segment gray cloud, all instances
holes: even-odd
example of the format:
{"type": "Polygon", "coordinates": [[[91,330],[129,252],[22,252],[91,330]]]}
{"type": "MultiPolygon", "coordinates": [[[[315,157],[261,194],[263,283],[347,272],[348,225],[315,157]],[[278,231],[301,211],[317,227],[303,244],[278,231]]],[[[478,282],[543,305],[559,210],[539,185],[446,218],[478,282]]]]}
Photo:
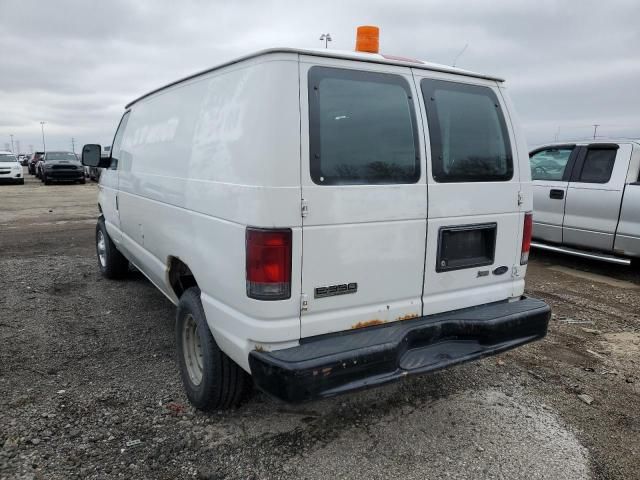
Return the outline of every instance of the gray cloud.
{"type": "Polygon", "coordinates": [[[459,67],[504,76],[531,145],[553,139],[557,133],[560,139],[590,136],[592,123],[599,123],[602,134],[640,137],[640,55],[636,52],[640,41],[640,3],[634,0],[602,1],[543,0],[535,2],[516,0],[487,2],[457,1],[393,1],[375,0],[351,2],[328,0],[322,2],[276,1],[217,2],[198,0],[180,2],[112,0],[108,2],[5,0],[0,1],[0,51],[3,55],[0,76],[0,148],[13,133],[23,146],[40,147],[40,120],[46,120],[47,143],[53,148],[69,148],[72,135],[79,144],[89,142],[109,143],[125,104],[145,92],[176,79],[246,53],[271,46],[320,47],[319,34],[330,30],[334,39],[333,48],[352,50],[356,25],[369,23],[381,26],[381,48],[385,52],[449,64],[466,43],[470,44],[458,61],[459,67]]]}

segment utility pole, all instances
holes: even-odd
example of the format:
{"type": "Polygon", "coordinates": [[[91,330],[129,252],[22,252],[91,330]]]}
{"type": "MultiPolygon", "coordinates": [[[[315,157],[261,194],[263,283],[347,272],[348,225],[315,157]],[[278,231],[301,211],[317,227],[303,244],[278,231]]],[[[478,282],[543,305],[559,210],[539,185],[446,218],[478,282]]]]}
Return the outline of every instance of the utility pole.
{"type": "Polygon", "coordinates": [[[14,150],[14,140],[13,142],[14,135],[12,134],[10,134],[11,142],[11,152],[14,153],[15,153],[14,150]]]}
{"type": "Polygon", "coordinates": [[[75,153],[75,140],[72,136],[71,140],[72,148],[73,153],[75,153]]]}
{"type": "Polygon", "coordinates": [[[44,132],[44,124],[47,122],[42,121],[40,122],[41,126],[42,136],[43,147],[43,151],[46,152],[46,148],[44,132]]]}
{"type": "Polygon", "coordinates": [[[328,47],[328,42],[332,41],[331,34],[329,33],[323,33],[322,35],[321,33],[320,41],[324,41],[325,43],[325,49],[329,48],[328,47]]]}
{"type": "Polygon", "coordinates": [[[596,138],[597,128],[601,125],[599,124],[593,124],[594,129],[593,136],[594,141],[596,138]]]}
{"type": "Polygon", "coordinates": [[[21,152],[21,148],[20,141],[18,140],[16,140],[16,149],[18,156],[21,152]]]}

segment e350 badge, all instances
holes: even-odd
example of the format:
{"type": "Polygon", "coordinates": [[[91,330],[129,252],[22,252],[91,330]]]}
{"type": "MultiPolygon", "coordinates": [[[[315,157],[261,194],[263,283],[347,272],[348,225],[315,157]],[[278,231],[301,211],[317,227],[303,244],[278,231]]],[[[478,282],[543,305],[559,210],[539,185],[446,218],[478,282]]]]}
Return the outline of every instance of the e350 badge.
{"type": "Polygon", "coordinates": [[[321,298],[338,295],[349,294],[356,293],[358,288],[357,283],[350,283],[348,284],[341,284],[322,287],[316,287],[314,290],[314,298],[321,298]]]}

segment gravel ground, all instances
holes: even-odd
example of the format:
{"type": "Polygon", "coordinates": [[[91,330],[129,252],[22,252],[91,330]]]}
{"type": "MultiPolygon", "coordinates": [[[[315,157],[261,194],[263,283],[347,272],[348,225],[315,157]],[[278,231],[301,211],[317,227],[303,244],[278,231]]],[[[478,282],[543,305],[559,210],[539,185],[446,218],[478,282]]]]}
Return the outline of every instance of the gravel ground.
{"type": "Polygon", "coordinates": [[[174,307],[138,272],[121,282],[103,280],[98,274],[93,244],[97,188],[93,184],[44,186],[28,176],[26,186],[0,186],[0,479],[140,478],[159,479],[365,478],[640,479],[640,378],[638,371],[640,352],[640,274],[623,267],[547,254],[533,254],[528,277],[528,293],[548,300],[554,312],[549,335],[544,341],[495,357],[369,391],[297,406],[282,405],[255,391],[238,410],[203,414],[189,407],[177,371],[173,333],[174,307]],[[580,394],[593,398],[591,405],[580,399],[580,394]]]}

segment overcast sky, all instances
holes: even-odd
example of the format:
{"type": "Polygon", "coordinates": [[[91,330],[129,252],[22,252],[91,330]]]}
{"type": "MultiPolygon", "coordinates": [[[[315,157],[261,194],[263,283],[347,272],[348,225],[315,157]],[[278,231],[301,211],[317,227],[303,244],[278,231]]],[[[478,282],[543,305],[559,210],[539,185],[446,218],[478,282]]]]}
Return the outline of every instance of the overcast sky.
{"type": "Polygon", "coordinates": [[[319,34],[329,31],[333,38],[330,48],[353,50],[356,25],[373,24],[381,27],[381,51],[450,65],[468,42],[468,47],[456,62],[459,67],[505,77],[531,146],[554,139],[588,138],[593,132],[592,123],[600,124],[598,135],[640,137],[640,1],[550,0],[464,1],[450,0],[282,1],[268,0],[243,2],[131,0],[0,0],[0,150],[14,137],[25,151],[42,148],[40,121],[45,121],[47,149],[71,149],[71,137],[76,138],[76,152],[83,143],[109,144],[126,103],[149,90],[221,62],[263,48],[277,46],[320,47],[319,34]]]}

